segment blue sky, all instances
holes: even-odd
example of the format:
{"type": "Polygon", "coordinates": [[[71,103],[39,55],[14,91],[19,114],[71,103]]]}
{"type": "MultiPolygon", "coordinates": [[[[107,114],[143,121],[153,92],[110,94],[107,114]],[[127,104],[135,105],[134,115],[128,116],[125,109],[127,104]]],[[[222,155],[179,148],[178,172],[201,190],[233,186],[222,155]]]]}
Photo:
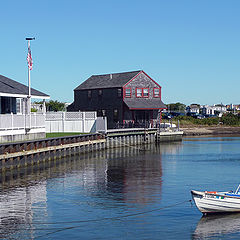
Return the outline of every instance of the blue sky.
{"type": "Polygon", "coordinates": [[[24,37],[37,37],[31,44],[32,53],[34,64],[31,73],[32,87],[49,94],[53,100],[73,102],[73,89],[93,74],[100,74],[138,70],[142,69],[162,86],[162,98],[165,103],[180,102],[187,104],[196,103],[204,104],[223,103],[239,103],[240,55],[240,0],[160,0],[156,1],[150,0],[118,0],[84,0],[52,0],[30,1],[9,0],[1,2],[0,27],[1,31],[0,58],[1,74],[23,83],[27,85],[27,65],[26,61],[27,49],[27,43],[24,37]]]}

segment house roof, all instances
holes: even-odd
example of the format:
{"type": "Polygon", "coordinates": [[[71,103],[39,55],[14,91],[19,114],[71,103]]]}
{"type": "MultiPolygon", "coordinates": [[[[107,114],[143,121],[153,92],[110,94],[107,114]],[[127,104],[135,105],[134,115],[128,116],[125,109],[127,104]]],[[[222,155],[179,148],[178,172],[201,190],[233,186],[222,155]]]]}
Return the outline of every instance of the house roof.
{"type": "MultiPolygon", "coordinates": [[[[27,97],[28,95],[28,86],[22,84],[18,82],[4,76],[0,75],[0,96],[20,97],[27,97]]],[[[46,99],[44,98],[49,98],[50,96],[35,89],[31,88],[31,96],[35,98],[46,99]]]]}
{"type": "Polygon", "coordinates": [[[128,109],[163,109],[167,108],[161,100],[160,98],[156,98],[150,99],[146,98],[141,98],[135,99],[125,98],[124,100],[125,104],[130,108],[128,109]]]}
{"type": "Polygon", "coordinates": [[[90,77],[76,88],[73,90],[84,90],[88,89],[105,88],[110,88],[121,87],[124,85],[134,77],[141,72],[142,72],[142,70],[138,70],[138,71],[127,72],[119,73],[108,74],[100,75],[93,75],[90,77]]]}

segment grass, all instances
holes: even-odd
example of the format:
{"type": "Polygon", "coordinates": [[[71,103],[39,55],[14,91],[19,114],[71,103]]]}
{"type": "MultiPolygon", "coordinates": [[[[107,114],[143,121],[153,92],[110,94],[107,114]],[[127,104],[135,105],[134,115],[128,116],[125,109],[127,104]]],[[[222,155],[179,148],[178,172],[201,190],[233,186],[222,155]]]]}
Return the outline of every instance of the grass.
{"type": "Polygon", "coordinates": [[[57,132],[55,133],[46,133],[46,138],[63,137],[66,136],[79,135],[84,133],[72,132],[57,132]]]}

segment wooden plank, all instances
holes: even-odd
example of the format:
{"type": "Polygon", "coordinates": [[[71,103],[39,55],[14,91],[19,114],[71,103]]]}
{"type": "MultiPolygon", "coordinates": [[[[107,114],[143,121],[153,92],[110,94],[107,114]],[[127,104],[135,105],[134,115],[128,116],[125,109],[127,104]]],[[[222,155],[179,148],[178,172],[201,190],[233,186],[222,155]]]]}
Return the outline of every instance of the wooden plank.
{"type": "Polygon", "coordinates": [[[21,156],[25,156],[38,153],[50,151],[54,151],[69,148],[82,146],[95,144],[99,143],[103,143],[106,142],[106,139],[100,139],[98,140],[91,140],[83,142],[74,143],[61,145],[55,146],[51,146],[43,148],[26,151],[11,153],[1,154],[0,156],[0,160],[11,158],[19,157],[21,156]]]}

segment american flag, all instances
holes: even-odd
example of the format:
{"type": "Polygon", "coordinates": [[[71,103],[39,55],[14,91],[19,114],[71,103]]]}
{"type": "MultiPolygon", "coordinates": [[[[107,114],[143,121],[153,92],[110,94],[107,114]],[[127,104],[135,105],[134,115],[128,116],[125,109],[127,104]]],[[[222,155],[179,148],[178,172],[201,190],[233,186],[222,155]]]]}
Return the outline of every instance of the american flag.
{"type": "Polygon", "coordinates": [[[28,51],[27,58],[28,66],[29,70],[32,70],[33,63],[31,53],[30,47],[28,47],[28,51]]]}

